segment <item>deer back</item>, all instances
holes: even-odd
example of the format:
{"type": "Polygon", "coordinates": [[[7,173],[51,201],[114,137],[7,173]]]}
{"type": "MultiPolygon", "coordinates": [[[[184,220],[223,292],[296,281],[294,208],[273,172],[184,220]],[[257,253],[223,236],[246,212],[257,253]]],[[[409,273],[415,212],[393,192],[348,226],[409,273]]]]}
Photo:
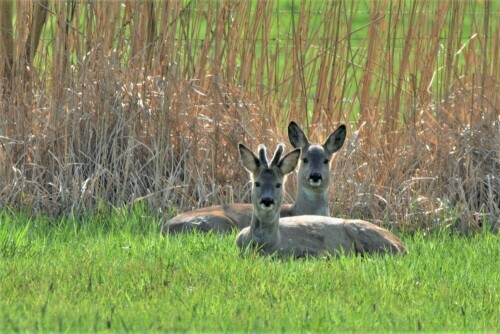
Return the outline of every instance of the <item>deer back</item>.
{"type": "Polygon", "coordinates": [[[279,236],[275,244],[263,246],[262,251],[268,254],[276,253],[281,256],[301,257],[306,256],[338,256],[342,254],[359,254],[363,255],[377,253],[382,255],[389,254],[406,254],[406,249],[402,242],[392,233],[371,223],[361,220],[351,220],[318,216],[294,216],[296,217],[280,218],[279,223],[279,236]]]}

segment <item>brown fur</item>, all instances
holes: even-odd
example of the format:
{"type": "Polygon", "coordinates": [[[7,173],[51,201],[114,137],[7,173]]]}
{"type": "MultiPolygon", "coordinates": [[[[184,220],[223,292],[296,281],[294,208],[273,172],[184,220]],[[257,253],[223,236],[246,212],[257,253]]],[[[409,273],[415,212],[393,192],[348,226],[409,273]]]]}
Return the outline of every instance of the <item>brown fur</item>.
{"type": "Polygon", "coordinates": [[[378,253],[383,255],[388,254],[406,254],[406,249],[400,239],[390,232],[371,223],[361,220],[350,220],[318,216],[298,216],[296,217],[280,218],[276,242],[262,245],[252,244],[252,233],[249,227],[242,230],[238,236],[238,246],[243,249],[249,246],[257,246],[262,254],[276,254],[280,256],[291,256],[297,258],[307,256],[337,256],[343,254],[367,254],[378,253]]]}

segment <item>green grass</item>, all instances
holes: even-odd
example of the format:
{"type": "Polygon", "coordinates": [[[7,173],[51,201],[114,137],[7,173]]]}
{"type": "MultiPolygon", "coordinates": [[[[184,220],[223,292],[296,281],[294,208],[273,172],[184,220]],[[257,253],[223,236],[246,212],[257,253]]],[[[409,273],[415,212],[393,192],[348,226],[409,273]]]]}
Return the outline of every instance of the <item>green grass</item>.
{"type": "Polygon", "coordinates": [[[54,221],[46,218],[29,219],[21,214],[13,214],[4,210],[0,214],[0,331],[61,331],[80,332],[109,330],[114,331],[302,331],[322,332],[353,331],[495,331],[500,323],[498,287],[500,283],[498,237],[487,233],[470,238],[451,236],[446,232],[426,235],[402,236],[411,253],[403,258],[372,258],[344,257],[333,260],[279,260],[251,255],[241,256],[234,245],[234,236],[190,235],[162,238],[158,233],[159,222],[140,210],[132,213],[118,211],[89,218],[54,221]]]}

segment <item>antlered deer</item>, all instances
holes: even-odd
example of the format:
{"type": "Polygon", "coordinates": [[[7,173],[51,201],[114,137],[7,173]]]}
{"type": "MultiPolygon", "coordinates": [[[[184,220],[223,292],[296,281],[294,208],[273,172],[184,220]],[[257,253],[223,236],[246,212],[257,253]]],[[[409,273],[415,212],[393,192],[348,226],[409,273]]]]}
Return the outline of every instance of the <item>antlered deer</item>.
{"type": "Polygon", "coordinates": [[[244,166],[250,174],[252,185],[252,199],[253,211],[250,224],[239,233],[236,240],[237,245],[243,250],[249,247],[258,249],[262,254],[276,254],[280,256],[291,256],[295,257],[312,256],[325,256],[354,253],[359,254],[381,253],[403,254],[407,251],[401,241],[389,231],[368,222],[360,220],[351,220],[309,215],[280,218],[280,207],[283,197],[283,184],[285,176],[295,168],[298,162],[300,154],[300,149],[295,149],[281,158],[285,145],[279,145],[270,163],[267,159],[265,146],[259,146],[259,157],[255,156],[252,151],[243,145],[239,144],[240,157],[244,166]]]}

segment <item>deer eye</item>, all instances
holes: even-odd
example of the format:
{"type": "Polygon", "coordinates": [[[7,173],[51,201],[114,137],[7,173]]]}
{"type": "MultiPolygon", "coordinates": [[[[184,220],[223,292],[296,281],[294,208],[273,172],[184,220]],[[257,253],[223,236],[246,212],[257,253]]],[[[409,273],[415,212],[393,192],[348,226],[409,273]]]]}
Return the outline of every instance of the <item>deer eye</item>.
{"type": "Polygon", "coordinates": [[[283,184],[280,183],[276,184],[276,188],[278,188],[278,189],[282,187],[282,185],[283,184]]]}
{"type": "Polygon", "coordinates": [[[308,158],[304,158],[303,161],[303,163],[307,164],[309,161],[309,159],[308,158]]]}
{"type": "Polygon", "coordinates": [[[327,160],[326,158],[324,161],[324,164],[328,164],[329,162],[328,158],[327,160]]]}
{"type": "Polygon", "coordinates": [[[255,187],[259,187],[262,185],[258,182],[255,182],[254,185],[255,187]]]}

